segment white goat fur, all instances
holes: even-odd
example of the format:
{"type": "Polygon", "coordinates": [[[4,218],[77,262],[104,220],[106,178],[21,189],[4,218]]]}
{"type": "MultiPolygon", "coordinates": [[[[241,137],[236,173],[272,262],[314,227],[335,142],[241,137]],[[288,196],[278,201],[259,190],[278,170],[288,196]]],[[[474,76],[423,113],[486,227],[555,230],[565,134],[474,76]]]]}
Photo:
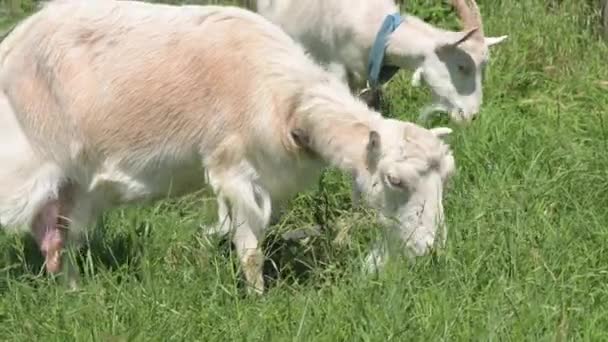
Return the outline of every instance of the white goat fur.
{"type": "Polygon", "coordinates": [[[46,258],[48,271],[57,272],[60,267],[73,267],[58,256],[65,246],[77,246],[85,229],[105,210],[121,205],[181,195],[202,188],[207,180],[218,197],[220,230],[234,232],[233,240],[247,280],[257,292],[263,290],[261,241],[274,209],[296,193],[314,184],[324,166],[332,165],[352,174],[366,204],[378,211],[382,222],[399,234],[413,255],[425,255],[435,240],[435,232],[443,226],[442,187],[455,167],[449,147],[439,139],[451,131],[446,128],[425,129],[414,124],[384,118],[352,95],[346,85],[319,66],[278,27],[254,13],[238,8],[214,6],[175,6],[126,1],[55,0],[20,24],[0,46],[0,157],[3,168],[0,174],[0,224],[24,228],[36,235],[46,258]],[[43,223],[42,234],[36,222],[53,213],[52,207],[69,220],[68,232],[47,236],[56,224],[43,223]]]}
{"type": "MultiPolygon", "coordinates": [[[[468,122],[476,117],[482,104],[482,78],[489,56],[489,47],[503,41],[508,36],[492,37],[483,37],[480,16],[475,27],[465,26],[465,31],[455,32],[437,28],[412,15],[404,14],[404,21],[390,37],[387,46],[385,65],[395,66],[414,71],[412,84],[418,85],[422,79],[431,88],[435,102],[423,109],[420,119],[425,121],[433,111],[447,111],[455,122],[468,122]]],[[[352,91],[358,91],[366,87],[368,55],[380,26],[387,15],[400,12],[394,0],[248,0],[244,4],[281,27],[293,38],[302,43],[315,59],[350,85],[352,91]]],[[[475,11],[476,7],[467,10],[475,11]]]]}

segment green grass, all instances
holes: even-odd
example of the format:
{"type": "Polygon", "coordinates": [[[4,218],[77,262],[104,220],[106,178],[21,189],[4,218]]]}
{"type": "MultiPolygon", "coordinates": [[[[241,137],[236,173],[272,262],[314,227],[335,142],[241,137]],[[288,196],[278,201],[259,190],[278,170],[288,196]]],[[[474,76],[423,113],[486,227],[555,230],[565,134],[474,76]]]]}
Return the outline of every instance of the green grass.
{"type": "MultiPolygon", "coordinates": [[[[365,277],[358,268],[377,229],[364,212],[357,220],[351,211],[347,178],[334,170],[323,177],[321,189],[297,197],[277,231],[314,224],[333,226],[343,217],[353,224],[351,240],[343,244],[333,243],[329,232],[303,246],[280,246],[274,257],[285,269],[262,298],[244,297],[233,259],[216,241],[205,241],[198,225],[214,222],[214,204],[208,194],[146,207],[128,208],[107,213],[101,229],[91,238],[91,248],[82,252],[83,284],[80,292],[69,293],[40,271],[40,257],[31,240],[0,234],[0,340],[191,341],[438,341],[608,340],[608,135],[608,49],[597,36],[595,5],[582,1],[563,1],[555,8],[540,0],[482,1],[487,35],[510,34],[508,41],[494,50],[485,85],[485,100],[481,118],[467,129],[457,128],[449,140],[455,152],[458,171],[444,202],[450,230],[447,250],[413,265],[398,259],[377,276],[365,277]]],[[[389,88],[391,115],[412,120],[429,96],[427,90],[409,88],[409,73],[401,72],[389,88]]],[[[436,5],[439,1],[409,1],[408,9],[435,22],[454,26],[453,15],[436,5]]]]}

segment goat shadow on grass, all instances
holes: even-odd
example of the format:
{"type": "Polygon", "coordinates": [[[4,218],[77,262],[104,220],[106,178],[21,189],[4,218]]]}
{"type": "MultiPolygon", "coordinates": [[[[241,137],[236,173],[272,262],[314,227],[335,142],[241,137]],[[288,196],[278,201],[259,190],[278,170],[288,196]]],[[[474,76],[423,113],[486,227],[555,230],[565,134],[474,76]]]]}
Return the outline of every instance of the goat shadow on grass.
{"type": "MultiPolygon", "coordinates": [[[[312,230],[301,230],[284,234],[280,234],[270,229],[264,241],[262,248],[265,258],[263,272],[265,280],[265,288],[269,289],[282,283],[291,284],[314,284],[314,277],[325,269],[329,263],[336,263],[335,250],[328,241],[332,239],[328,230],[316,228],[312,230]]],[[[117,281],[121,281],[123,274],[141,280],[141,259],[144,255],[143,249],[150,231],[144,222],[140,223],[134,232],[125,231],[108,234],[104,228],[104,220],[100,219],[97,228],[92,230],[88,240],[80,250],[76,251],[76,263],[81,274],[90,273],[96,274],[101,270],[107,270],[113,273],[117,281]],[[117,270],[126,268],[127,272],[113,272],[117,270]]],[[[49,276],[44,270],[44,259],[37,244],[30,235],[18,237],[20,243],[11,243],[0,258],[0,294],[6,292],[9,279],[17,280],[34,288],[44,284],[35,280],[49,276]]],[[[238,260],[235,256],[234,246],[227,237],[217,239],[218,249],[208,251],[212,253],[217,252],[238,268],[238,260]]],[[[239,272],[238,287],[242,289],[246,286],[242,272],[239,272]]]]}
{"type": "MultiPolygon", "coordinates": [[[[327,236],[329,232],[325,229],[316,228],[312,230],[299,230],[281,234],[271,229],[267,232],[262,248],[265,257],[263,272],[266,290],[282,284],[292,285],[297,284],[315,284],[315,277],[326,268],[328,264],[333,263],[340,258],[335,258],[335,249],[331,247],[331,237],[327,236]]],[[[233,265],[238,269],[239,265],[234,246],[228,237],[220,237],[218,241],[218,251],[225,258],[232,258],[233,265]]],[[[244,289],[246,285],[243,273],[239,272],[238,288],[244,289]]]]}
{"type": "MultiPolygon", "coordinates": [[[[138,280],[142,279],[139,269],[140,261],[143,254],[143,246],[147,230],[144,223],[138,225],[134,233],[124,232],[118,232],[114,234],[105,234],[104,220],[100,218],[97,229],[92,229],[88,241],[75,254],[76,263],[81,274],[92,271],[94,274],[103,269],[111,271],[127,267],[129,276],[135,276],[138,280]]],[[[21,282],[25,282],[34,287],[40,285],[35,280],[41,277],[49,277],[44,270],[44,258],[36,242],[30,235],[17,236],[19,243],[12,243],[8,249],[4,251],[3,260],[0,260],[0,293],[5,292],[7,279],[17,279],[21,282]]],[[[115,271],[118,281],[121,281],[121,273],[115,271]]]]}

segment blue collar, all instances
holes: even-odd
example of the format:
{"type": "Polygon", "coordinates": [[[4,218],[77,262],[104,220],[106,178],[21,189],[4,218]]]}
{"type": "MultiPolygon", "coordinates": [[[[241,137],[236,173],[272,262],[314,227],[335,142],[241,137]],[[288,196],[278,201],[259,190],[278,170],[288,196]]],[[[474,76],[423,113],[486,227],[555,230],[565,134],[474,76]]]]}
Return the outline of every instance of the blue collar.
{"type": "Polygon", "coordinates": [[[398,68],[383,68],[383,63],[387,41],[389,37],[398,27],[403,21],[403,20],[398,12],[396,13],[387,15],[377,34],[369,54],[368,67],[368,80],[371,88],[377,88],[380,84],[389,80],[398,70],[398,68]]]}

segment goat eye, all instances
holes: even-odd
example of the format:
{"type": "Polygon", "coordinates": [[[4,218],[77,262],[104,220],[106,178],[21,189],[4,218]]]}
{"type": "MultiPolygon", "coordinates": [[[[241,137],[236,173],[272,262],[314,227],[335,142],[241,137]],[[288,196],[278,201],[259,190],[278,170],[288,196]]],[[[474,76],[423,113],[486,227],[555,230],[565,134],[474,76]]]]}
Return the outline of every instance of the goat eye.
{"type": "Polygon", "coordinates": [[[387,174],[387,179],[390,184],[395,187],[401,187],[402,185],[402,180],[399,178],[389,174],[388,176],[387,174]]]}
{"type": "Polygon", "coordinates": [[[458,70],[463,73],[466,74],[468,73],[468,70],[466,66],[464,65],[458,65],[458,70]]]}

